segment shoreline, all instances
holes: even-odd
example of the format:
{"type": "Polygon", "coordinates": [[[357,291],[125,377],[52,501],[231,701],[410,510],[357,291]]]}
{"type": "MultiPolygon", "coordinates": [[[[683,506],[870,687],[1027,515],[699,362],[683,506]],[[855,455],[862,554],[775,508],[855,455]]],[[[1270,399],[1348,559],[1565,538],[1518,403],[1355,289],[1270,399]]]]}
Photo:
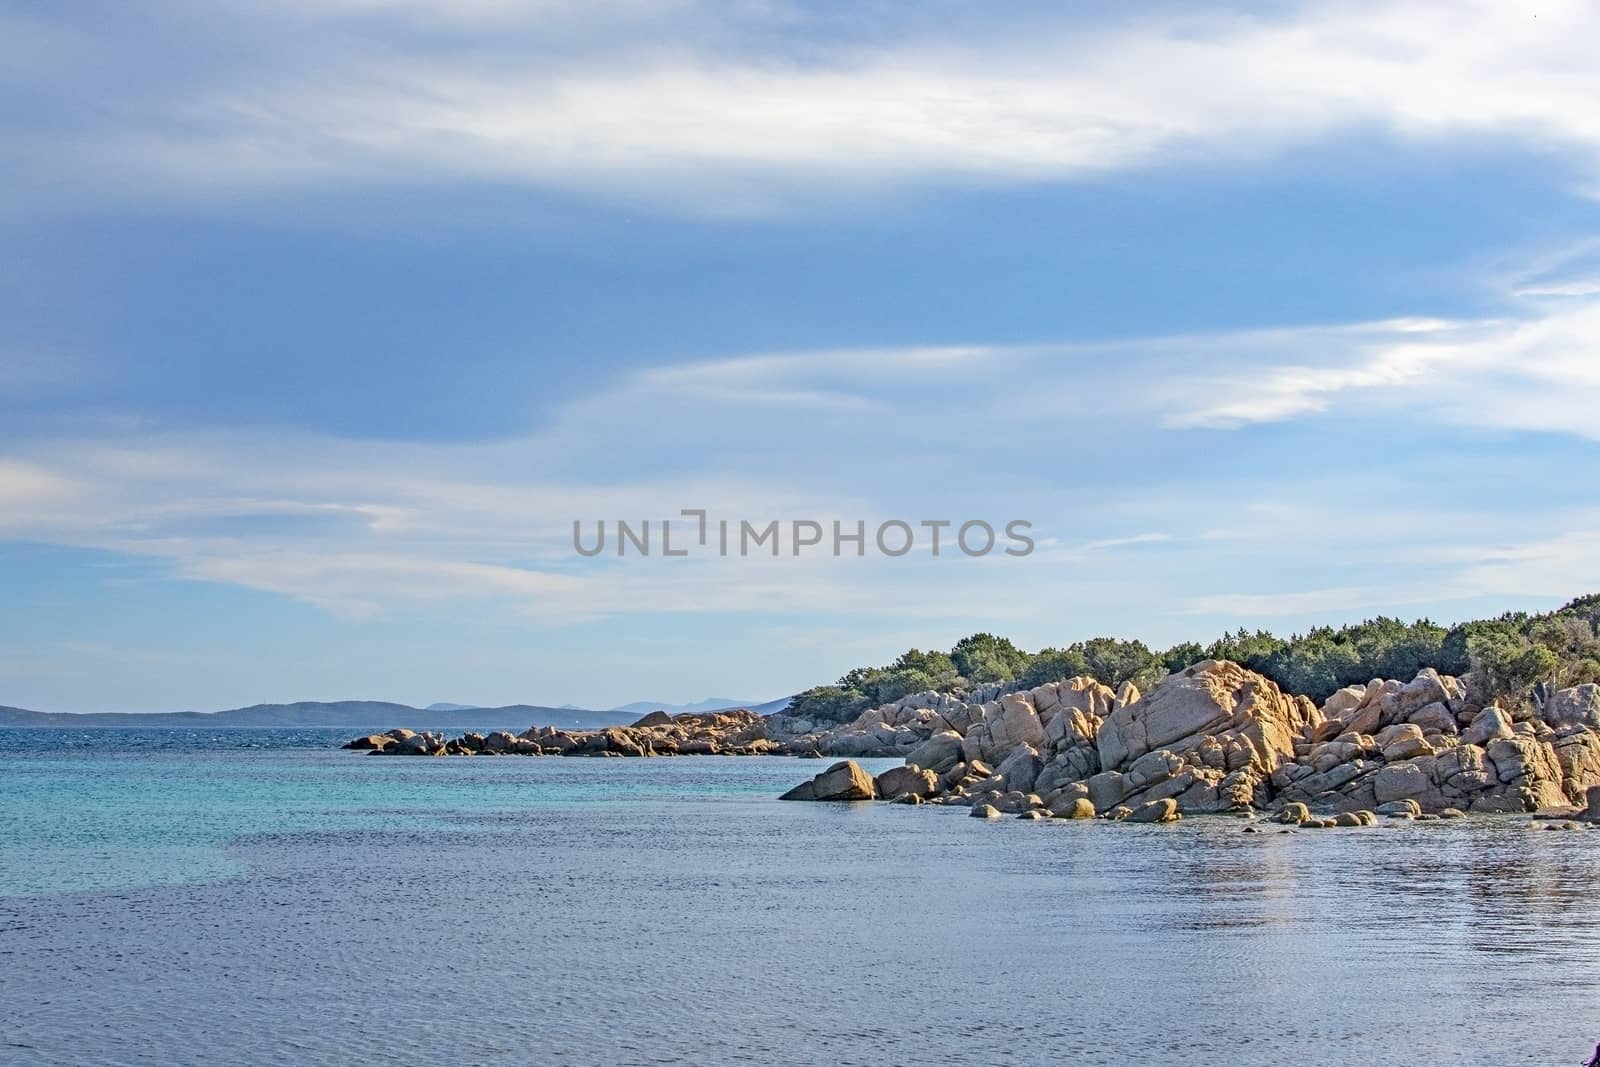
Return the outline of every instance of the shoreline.
{"type": "Polygon", "coordinates": [[[1553,693],[1537,705],[1512,709],[1473,697],[1473,679],[1444,676],[1428,667],[1409,682],[1382,679],[1337,691],[1320,706],[1229,660],[1205,660],[1168,676],[1143,694],[1129,682],[1116,691],[1085,675],[1030,688],[989,689],[980,703],[959,693],[921,692],[863,712],[848,724],[820,723],[783,713],[761,716],[744,709],[675,716],[655,711],[630,725],[576,732],[549,726],[452,738],[402,729],[356,738],[343,747],[383,755],[545,755],[642,758],[678,755],[777,755],[840,760],[783,796],[783,800],[864,801],[965,806],[982,817],[1069,818],[1161,823],[1201,814],[1260,813],[1296,826],[1367,826],[1381,817],[1450,817],[1460,814],[1543,814],[1548,822],[1600,823],[1600,687],[1590,683],[1553,693]],[[872,778],[853,758],[899,758],[904,763],[872,778]]]}

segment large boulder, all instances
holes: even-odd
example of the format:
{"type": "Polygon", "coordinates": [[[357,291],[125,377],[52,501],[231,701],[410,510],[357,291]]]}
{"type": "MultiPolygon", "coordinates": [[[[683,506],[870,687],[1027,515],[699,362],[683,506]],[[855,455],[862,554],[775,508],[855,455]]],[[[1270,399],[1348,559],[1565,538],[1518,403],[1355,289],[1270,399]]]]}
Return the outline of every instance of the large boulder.
{"type": "Polygon", "coordinates": [[[1421,803],[1420,798],[1426,797],[1434,788],[1430,775],[1414,761],[1387,765],[1378,770],[1373,783],[1377,802],[1379,806],[1402,800],[1413,800],[1421,803]]]}
{"type": "Polygon", "coordinates": [[[1015,747],[996,769],[996,773],[1004,780],[1006,789],[1019,791],[1026,793],[1033,791],[1043,763],[1037,752],[1031,745],[1022,744],[1015,747]]]}
{"type": "MultiPolygon", "coordinates": [[[[1118,700],[1117,693],[1091,676],[1077,676],[1070,679],[1051,684],[1056,693],[1055,708],[1064,711],[1078,711],[1094,719],[1100,719],[1109,714],[1118,700]]],[[[1043,714],[1043,706],[1036,704],[1037,705],[1043,714]]],[[[1041,690],[1033,690],[1036,696],[1041,690]]]]}
{"type": "Polygon", "coordinates": [[[1350,686],[1335,692],[1321,707],[1321,714],[1325,720],[1344,724],[1362,706],[1367,690],[1365,686],[1350,686]]]}
{"type": "Polygon", "coordinates": [[[1454,686],[1454,679],[1448,681],[1432,668],[1423,668],[1412,681],[1402,686],[1392,699],[1395,721],[1403,721],[1418,710],[1435,703],[1444,704],[1460,696],[1459,687],[1454,686]]]}
{"type": "Polygon", "coordinates": [[[1268,679],[1231,662],[1207,660],[1170,676],[1137,702],[1116,709],[1101,725],[1095,741],[1103,770],[1125,770],[1146,753],[1166,749],[1181,756],[1210,746],[1227,772],[1253,765],[1267,773],[1294,757],[1294,742],[1307,725],[1302,708],[1268,679]]]}
{"type": "Polygon", "coordinates": [[[1134,809],[1127,817],[1127,821],[1137,823],[1163,823],[1177,821],[1180,817],[1177,801],[1170,799],[1152,800],[1134,809]]]}
{"type": "Polygon", "coordinates": [[[1600,685],[1590,683],[1559,691],[1551,696],[1544,709],[1542,718],[1552,726],[1582,726],[1592,730],[1600,730],[1600,685]]]}
{"type": "Polygon", "coordinates": [[[635,728],[649,728],[661,726],[672,726],[674,722],[672,716],[663,710],[658,709],[647,714],[636,721],[631,725],[635,728]]]}
{"type": "Polygon", "coordinates": [[[604,751],[616,753],[626,756],[639,757],[647,754],[644,746],[630,731],[617,727],[611,727],[601,731],[605,744],[604,751]]]}
{"type": "Polygon", "coordinates": [[[1385,729],[1377,738],[1383,757],[1387,762],[1394,763],[1425,755],[1432,755],[1434,750],[1425,739],[1421,727],[1413,723],[1403,723],[1385,729]]]}
{"type": "Polygon", "coordinates": [[[942,774],[962,761],[962,737],[952,730],[944,730],[935,733],[910,751],[906,757],[906,763],[942,774]]]}
{"type": "Polygon", "coordinates": [[[407,736],[400,738],[393,743],[380,750],[387,754],[412,755],[427,755],[433,753],[436,746],[433,737],[426,733],[416,734],[406,731],[407,736]]]}
{"type": "Polygon", "coordinates": [[[1028,696],[1020,693],[1007,694],[1000,699],[997,714],[985,716],[984,724],[988,727],[991,741],[997,754],[1006,754],[1019,745],[1037,746],[1044,738],[1043,725],[1028,696]]]}
{"type": "Polygon", "coordinates": [[[1496,784],[1497,778],[1493,768],[1489,763],[1484,749],[1475,744],[1463,743],[1446,749],[1436,757],[1431,776],[1445,796],[1457,799],[1467,798],[1496,784]]]}
{"type": "Polygon", "coordinates": [[[1586,729],[1571,728],[1555,739],[1553,745],[1563,778],[1563,789],[1576,804],[1582,802],[1589,788],[1600,783],[1600,733],[1586,729]]]}
{"type": "Polygon", "coordinates": [[[1520,793],[1528,799],[1526,810],[1560,806],[1566,803],[1562,771],[1555,749],[1550,745],[1534,738],[1518,736],[1491,741],[1485,748],[1488,761],[1492,764],[1498,781],[1510,792],[1520,793]]]}
{"type": "Polygon", "coordinates": [[[1500,708],[1493,706],[1481,710],[1461,735],[1462,744],[1482,746],[1496,739],[1513,737],[1514,733],[1511,721],[1500,708]]]}
{"type": "Polygon", "coordinates": [[[875,783],[871,776],[851,759],[836,763],[820,774],[785,793],[778,799],[801,801],[849,801],[872,800],[876,795],[875,783]]]}
{"type": "Polygon", "coordinates": [[[990,703],[983,705],[981,719],[972,726],[963,739],[963,754],[966,761],[981,760],[991,763],[1000,763],[1019,745],[1027,745],[1036,749],[1043,743],[1045,735],[1044,725],[1028,693],[1009,693],[990,703]]]}
{"type": "Polygon", "coordinates": [[[1455,715],[1451,713],[1446,705],[1437,702],[1427,705],[1411,714],[1408,721],[1421,729],[1424,734],[1436,733],[1445,736],[1455,735],[1458,731],[1458,725],[1455,715]]]}
{"type": "Polygon", "coordinates": [[[1073,820],[1081,820],[1094,819],[1096,812],[1093,802],[1084,797],[1065,797],[1052,804],[1050,810],[1058,818],[1073,820]]]}
{"type": "Polygon", "coordinates": [[[907,795],[923,798],[933,795],[939,788],[939,776],[931,770],[924,770],[912,764],[890,769],[879,775],[875,782],[876,793],[880,798],[891,799],[907,795]]]}
{"type": "Polygon", "coordinates": [[[1093,804],[1097,811],[1105,812],[1121,804],[1128,791],[1123,774],[1114,770],[1096,774],[1087,779],[1088,798],[1093,804]]]}

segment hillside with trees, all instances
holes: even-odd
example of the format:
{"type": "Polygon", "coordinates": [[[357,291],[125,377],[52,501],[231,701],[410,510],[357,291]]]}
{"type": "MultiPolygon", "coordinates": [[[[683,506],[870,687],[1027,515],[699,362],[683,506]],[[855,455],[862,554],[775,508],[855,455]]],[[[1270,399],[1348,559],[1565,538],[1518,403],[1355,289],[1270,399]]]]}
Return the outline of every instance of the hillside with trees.
{"type": "Polygon", "coordinates": [[[789,713],[846,723],[865,710],[923,690],[959,693],[997,681],[1029,688],[1062,678],[1088,674],[1115,688],[1128,680],[1144,690],[1170,673],[1206,659],[1229,659],[1270,677],[1289,693],[1303,694],[1320,703],[1341,687],[1380,678],[1410,679],[1427,666],[1449,675],[1470,676],[1481,695],[1511,705],[1527,702],[1540,685],[1552,690],[1600,680],[1600,594],[1577,598],[1556,611],[1542,614],[1515,613],[1444,627],[1424,618],[1410,623],[1386,616],[1342,627],[1320,627],[1284,638],[1263,630],[1226,633],[1208,645],[1189,641],[1158,652],[1137,640],[1101,637],[1029,654],[1005,638],[982,632],[962,639],[948,652],[909,649],[888,666],[854,668],[832,685],[817,686],[793,698],[789,713]]]}

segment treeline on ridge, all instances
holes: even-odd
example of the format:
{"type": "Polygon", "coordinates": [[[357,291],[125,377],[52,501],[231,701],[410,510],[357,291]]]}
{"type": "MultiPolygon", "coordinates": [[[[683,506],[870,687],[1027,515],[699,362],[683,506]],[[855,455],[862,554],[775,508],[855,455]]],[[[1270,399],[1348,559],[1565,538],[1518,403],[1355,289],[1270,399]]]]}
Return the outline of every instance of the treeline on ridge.
{"type": "Polygon", "coordinates": [[[1424,618],[1408,624],[1396,618],[1381,617],[1340,628],[1320,627],[1285,639],[1263,630],[1228,633],[1206,646],[1189,641],[1157,653],[1140,641],[1101,637],[1029,654],[1004,637],[982,632],[962,639],[949,652],[909,650],[887,666],[855,668],[831,685],[817,686],[794,697],[789,713],[836,722],[849,722],[864,710],[924,691],[963,692],[990,682],[1014,682],[1026,688],[1077,675],[1090,675],[1114,688],[1129,680],[1144,690],[1168,674],[1205,659],[1230,659],[1274,679],[1286,692],[1305,695],[1320,703],[1340,688],[1378,678],[1409,679],[1426,666],[1457,677],[1471,672],[1483,696],[1514,705],[1528,700],[1535,687],[1561,688],[1600,680],[1600,593],[1577,598],[1556,611],[1542,614],[1513,613],[1445,628],[1424,618]]]}

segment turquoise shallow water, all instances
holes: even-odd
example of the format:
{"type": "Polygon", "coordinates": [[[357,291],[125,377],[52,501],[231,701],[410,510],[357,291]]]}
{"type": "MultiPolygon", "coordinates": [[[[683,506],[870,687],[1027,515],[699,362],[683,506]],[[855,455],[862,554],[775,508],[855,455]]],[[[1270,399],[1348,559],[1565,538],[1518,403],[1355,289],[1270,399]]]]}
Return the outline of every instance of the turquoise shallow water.
{"type": "Polygon", "coordinates": [[[1600,833],[1531,833],[1512,820],[1249,836],[1227,818],[1160,827],[969,820],[962,809],[780,804],[773,797],[820,766],[786,759],[396,759],[336,751],[339,734],[0,731],[0,1064],[820,1063],[1581,1064],[1600,1040],[1600,833]]]}
{"type": "MultiPolygon", "coordinates": [[[[679,760],[637,774],[605,760],[455,759],[444,765],[432,760],[380,758],[339,750],[349,731],[118,731],[0,730],[0,897],[207,881],[249,874],[247,840],[256,834],[492,832],[487,818],[579,805],[747,798],[766,800],[822,765],[788,760],[711,759],[679,760]]],[[[862,761],[876,771],[898,761],[862,761]]]]}

